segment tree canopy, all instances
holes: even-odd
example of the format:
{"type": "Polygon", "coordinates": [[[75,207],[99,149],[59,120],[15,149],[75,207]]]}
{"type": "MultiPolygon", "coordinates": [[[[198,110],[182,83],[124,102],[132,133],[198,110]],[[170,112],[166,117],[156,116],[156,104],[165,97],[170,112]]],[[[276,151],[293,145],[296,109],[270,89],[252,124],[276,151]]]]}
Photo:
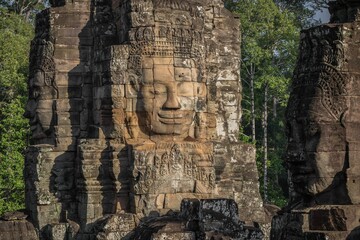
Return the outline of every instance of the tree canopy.
{"type": "Polygon", "coordinates": [[[23,154],[26,147],[26,141],[28,130],[28,120],[23,117],[26,99],[27,99],[27,88],[26,81],[28,73],[28,59],[30,47],[30,42],[33,37],[33,26],[29,23],[21,16],[15,13],[11,13],[6,9],[0,8],[0,214],[6,211],[11,211],[23,207],[24,203],[24,183],[23,178],[24,156],[23,154]]]}
{"type": "Polygon", "coordinates": [[[284,113],[288,98],[288,87],[296,61],[300,29],[306,23],[299,20],[299,17],[308,19],[313,12],[305,7],[305,1],[297,1],[296,6],[291,4],[292,1],[278,0],[238,0],[226,2],[227,7],[239,16],[242,28],[242,35],[241,56],[242,60],[241,75],[243,86],[243,116],[242,123],[244,134],[250,136],[250,141],[257,145],[257,161],[260,172],[263,197],[265,201],[281,205],[286,204],[286,198],[279,186],[282,179],[284,179],[284,188],[286,188],[286,172],[282,165],[282,156],[286,142],[284,131],[284,113]]]}
{"type": "Polygon", "coordinates": [[[0,6],[7,9],[7,10],[24,17],[27,21],[31,20],[34,14],[40,10],[46,8],[44,7],[48,5],[48,0],[0,0],[0,6]]]}
{"type": "Polygon", "coordinates": [[[282,10],[286,10],[291,12],[295,14],[296,15],[297,23],[301,25],[299,26],[306,27],[307,27],[313,24],[316,19],[314,19],[316,12],[328,7],[328,4],[329,0],[274,0],[274,3],[282,10]]]}

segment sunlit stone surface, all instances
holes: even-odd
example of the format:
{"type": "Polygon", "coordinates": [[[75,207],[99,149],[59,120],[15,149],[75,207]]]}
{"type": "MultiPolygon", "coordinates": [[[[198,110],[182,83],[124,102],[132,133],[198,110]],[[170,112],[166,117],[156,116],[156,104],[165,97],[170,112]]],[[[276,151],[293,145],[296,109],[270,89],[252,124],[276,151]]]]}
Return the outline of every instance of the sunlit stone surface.
{"type": "MultiPolygon", "coordinates": [[[[240,54],[239,21],[224,8],[222,1],[155,0],[151,1],[128,0],[116,1],[66,1],[52,1],[52,7],[38,15],[36,23],[36,36],[32,43],[29,89],[29,98],[26,115],[30,120],[32,134],[31,143],[27,151],[25,171],[26,181],[26,204],[30,219],[44,239],[74,239],[118,239],[130,236],[140,221],[179,211],[183,199],[225,199],[233,204],[238,204],[240,220],[250,224],[254,222],[265,223],[265,215],[259,190],[254,147],[238,142],[241,113],[240,54]]],[[[188,229],[180,234],[178,239],[192,239],[198,229],[188,229]]],[[[241,239],[251,239],[244,232],[247,228],[240,222],[236,222],[241,239]]],[[[261,232],[253,227],[254,236],[261,237],[261,232]]],[[[229,230],[224,226],[221,231],[227,236],[229,230]]],[[[233,216],[237,215],[237,209],[231,207],[233,216]]],[[[211,200],[216,208],[220,200],[211,200]]],[[[152,239],[165,239],[158,234],[152,239]]],[[[167,234],[168,230],[163,229],[162,234],[167,234]]],[[[206,231],[211,231],[211,223],[206,231]]]]}

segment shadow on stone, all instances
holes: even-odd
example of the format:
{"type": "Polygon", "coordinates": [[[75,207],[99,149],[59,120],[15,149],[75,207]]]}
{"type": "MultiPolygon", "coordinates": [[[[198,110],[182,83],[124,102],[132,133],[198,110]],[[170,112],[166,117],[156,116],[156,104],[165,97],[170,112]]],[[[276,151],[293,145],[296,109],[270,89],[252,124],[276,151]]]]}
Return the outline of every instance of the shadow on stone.
{"type": "Polygon", "coordinates": [[[239,221],[237,205],[233,200],[225,199],[209,199],[205,200],[191,199],[184,199],[181,204],[181,208],[180,212],[170,212],[163,216],[146,217],[141,220],[135,229],[135,219],[133,214],[123,214],[111,215],[98,221],[94,230],[99,231],[97,235],[97,239],[111,240],[120,239],[125,240],[129,239],[138,240],[149,240],[174,239],[191,240],[214,239],[233,239],[244,240],[248,239],[257,240],[263,239],[263,234],[259,228],[246,226],[243,221],[239,221]]]}

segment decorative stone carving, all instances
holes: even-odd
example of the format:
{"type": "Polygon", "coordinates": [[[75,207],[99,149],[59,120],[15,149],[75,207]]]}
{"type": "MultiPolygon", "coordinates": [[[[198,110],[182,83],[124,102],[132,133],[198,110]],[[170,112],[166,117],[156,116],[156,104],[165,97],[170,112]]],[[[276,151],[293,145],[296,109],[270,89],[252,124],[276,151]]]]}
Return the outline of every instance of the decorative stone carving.
{"type": "Polygon", "coordinates": [[[63,226],[68,220],[78,221],[78,213],[76,197],[76,170],[77,140],[82,130],[87,131],[87,120],[84,113],[88,113],[87,109],[88,87],[92,77],[86,69],[90,60],[92,40],[91,33],[87,27],[90,14],[90,1],[72,1],[64,4],[57,1],[54,6],[39,13],[36,19],[36,30],[35,37],[32,43],[30,56],[29,87],[29,98],[25,115],[29,117],[32,134],[30,141],[31,145],[28,149],[25,161],[26,205],[31,221],[41,234],[47,232],[51,229],[57,231],[68,228],[63,226]],[[59,227],[52,227],[48,224],[59,224],[59,227]]]}
{"type": "Polygon", "coordinates": [[[29,118],[32,134],[32,139],[41,143],[46,140],[51,142],[54,132],[54,123],[56,119],[54,112],[55,104],[55,100],[58,96],[58,89],[55,80],[55,63],[53,58],[54,52],[54,40],[50,28],[50,20],[49,11],[45,11],[38,15],[36,29],[38,33],[41,32],[42,34],[37,34],[32,42],[30,57],[29,88],[29,99],[26,108],[25,116],[29,118]]]}
{"type": "Polygon", "coordinates": [[[249,222],[265,222],[265,216],[259,190],[254,147],[238,141],[241,114],[240,104],[241,92],[239,68],[240,60],[239,22],[224,7],[222,1],[155,0],[87,1],[51,1],[52,7],[40,14],[37,20],[36,36],[32,48],[29,87],[30,92],[28,111],[33,133],[26,162],[28,208],[32,220],[41,233],[51,236],[66,236],[68,232],[77,233],[76,238],[83,239],[98,237],[104,239],[127,235],[133,227],[129,224],[128,230],[117,233],[116,228],[110,236],[105,229],[123,216],[132,216],[135,220],[179,210],[183,198],[207,199],[212,198],[229,198],[239,204],[241,220],[249,222]],[[69,227],[69,220],[79,225],[80,230],[72,231],[69,227]]]}
{"type": "MultiPolygon", "coordinates": [[[[162,143],[155,145],[141,145],[133,149],[133,154],[134,164],[130,169],[132,172],[132,190],[144,204],[155,200],[158,210],[164,210],[167,201],[171,201],[172,195],[188,193],[186,197],[191,197],[204,198],[217,195],[215,180],[214,158],[211,149],[211,144],[187,143],[171,143],[162,143]],[[164,196],[161,203],[159,196],[164,196]],[[156,196],[156,200],[148,194],[156,196]]],[[[171,203],[175,206],[180,204],[181,198],[179,198],[176,203],[173,198],[171,203]]]]}
{"type": "MultiPolygon", "coordinates": [[[[359,64],[356,40],[358,21],[350,23],[332,23],[302,31],[298,63],[294,73],[290,97],[287,109],[287,124],[288,146],[285,160],[289,170],[289,174],[291,198],[289,204],[273,222],[272,239],[308,239],[312,237],[318,239],[355,239],[346,236],[356,236],[356,231],[352,232],[358,225],[359,214],[357,210],[360,198],[359,191],[358,152],[359,139],[358,134],[358,106],[357,106],[359,86],[357,82],[359,77],[357,69],[359,64]]],[[[352,1],[337,1],[338,6],[359,8],[359,4],[352,1]]],[[[333,21],[353,21],[349,14],[347,18],[335,20],[333,15],[333,21]]]]}
{"type": "Polygon", "coordinates": [[[359,20],[359,14],[358,9],[359,5],[358,1],[354,0],[338,0],[336,1],[329,1],[329,10],[331,17],[331,22],[338,23],[347,22],[351,22],[357,20],[359,20]]]}
{"type": "MultiPolygon", "coordinates": [[[[304,194],[314,196],[322,192],[330,187],[335,189],[336,185],[334,181],[336,175],[346,169],[345,162],[346,145],[344,119],[348,106],[346,98],[348,94],[348,85],[350,80],[347,73],[342,71],[342,63],[344,56],[344,50],[342,42],[342,33],[340,28],[323,26],[311,30],[302,32],[302,46],[308,47],[315,46],[316,51],[309,51],[310,54],[306,55],[306,50],[301,53],[299,58],[305,60],[305,64],[299,63],[299,66],[295,72],[292,85],[292,91],[287,110],[288,129],[288,135],[289,141],[287,153],[287,159],[295,191],[304,194]],[[328,40],[321,40],[322,44],[321,47],[317,45],[318,39],[324,38],[328,40]],[[332,137],[337,137],[329,143],[329,141],[332,137]],[[338,159],[336,164],[333,159],[338,159]]],[[[337,181],[339,184],[343,181],[337,181]]]]}

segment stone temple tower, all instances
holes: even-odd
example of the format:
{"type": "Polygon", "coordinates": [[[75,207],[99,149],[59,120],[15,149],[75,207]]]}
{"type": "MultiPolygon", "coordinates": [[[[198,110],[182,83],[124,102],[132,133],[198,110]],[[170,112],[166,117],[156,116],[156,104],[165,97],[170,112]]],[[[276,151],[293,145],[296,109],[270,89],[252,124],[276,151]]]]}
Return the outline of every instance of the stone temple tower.
{"type": "Polygon", "coordinates": [[[238,141],[241,114],[240,51],[239,21],[226,10],[221,0],[72,0],[52,1],[52,7],[40,13],[36,21],[36,35],[33,41],[30,59],[29,96],[26,114],[29,118],[32,132],[31,143],[27,151],[25,171],[26,179],[26,204],[31,220],[44,236],[53,235],[57,232],[67,233],[76,230],[78,239],[87,239],[95,236],[101,219],[110,215],[123,214],[134,220],[128,232],[137,225],[137,220],[150,216],[161,216],[170,211],[179,211],[183,199],[231,199],[238,204],[241,221],[264,223],[265,217],[259,190],[254,147],[238,141]]]}
{"type": "Polygon", "coordinates": [[[360,5],[359,1],[349,0],[330,1],[331,19],[330,23],[301,31],[301,37],[298,61],[293,78],[290,97],[287,109],[287,125],[288,145],[286,155],[286,164],[289,170],[293,194],[289,204],[273,222],[272,239],[327,239],[331,240],[344,239],[351,240],[360,238],[359,227],[360,214],[359,210],[360,198],[359,146],[360,141],[359,128],[359,70],[359,47],[360,5]]]}

